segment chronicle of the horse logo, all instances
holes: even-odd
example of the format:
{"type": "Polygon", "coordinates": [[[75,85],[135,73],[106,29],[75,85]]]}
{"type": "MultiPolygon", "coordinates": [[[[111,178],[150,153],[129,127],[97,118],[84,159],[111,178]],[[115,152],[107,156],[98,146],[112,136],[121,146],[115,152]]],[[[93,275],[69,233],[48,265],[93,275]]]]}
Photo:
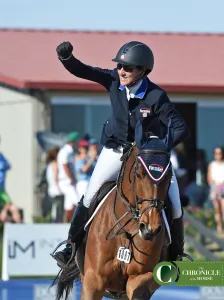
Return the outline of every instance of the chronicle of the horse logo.
{"type": "Polygon", "coordinates": [[[155,164],[151,164],[151,166],[150,164],[148,168],[150,169],[148,170],[155,171],[162,173],[164,170],[164,169],[161,165],[155,164]]]}
{"type": "Polygon", "coordinates": [[[150,115],[150,109],[148,108],[141,108],[140,110],[140,114],[141,112],[143,117],[147,117],[148,115],[149,113],[150,115]]]}

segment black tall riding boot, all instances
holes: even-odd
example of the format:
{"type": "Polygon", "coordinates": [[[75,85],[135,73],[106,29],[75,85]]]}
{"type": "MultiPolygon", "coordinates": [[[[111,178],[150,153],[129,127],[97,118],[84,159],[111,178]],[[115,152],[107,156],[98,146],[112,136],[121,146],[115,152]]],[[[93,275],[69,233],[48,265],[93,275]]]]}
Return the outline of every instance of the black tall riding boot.
{"type": "Polygon", "coordinates": [[[173,223],[171,227],[171,233],[172,243],[170,246],[170,260],[174,260],[173,261],[177,260],[178,256],[182,257],[184,254],[184,231],[183,214],[180,218],[176,219],[173,220],[173,223]]]}
{"type": "Polygon", "coordinates": [[[88,208],[86,208],[83,204],[83,196],[76,208],[75,212],[73,216],[68,235],[68,240],[65,248],[61,251],[59,251],[52,255],[57,261],[59,266],[64,267],[74,256],[77,250],[81,243],[85,233],[84,228],[86,223],[88,219],[88,208]],[[73,249],[74,245],[76,247],[73,249]]]}

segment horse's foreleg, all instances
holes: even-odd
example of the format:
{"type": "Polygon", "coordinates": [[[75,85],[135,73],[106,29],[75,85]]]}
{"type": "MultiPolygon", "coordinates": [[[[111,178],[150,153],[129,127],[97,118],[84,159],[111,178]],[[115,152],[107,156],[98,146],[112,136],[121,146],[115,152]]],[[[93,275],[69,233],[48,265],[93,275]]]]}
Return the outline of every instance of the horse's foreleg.
{"type": "Polygon", "coordinates": [[[160,287],[154,280],[152,272],[148,272],[148,273],[136,276],[130,276],[127,283],[126,290],[127,295],[129,300],[146,300],[150,299],[153,293],[160,287]]]}
{"type": "Polygon", "coordinates": [[[89,300],[100,300],[103,298],[104,290],[103,283],[102,279],[93,272],[93,270],[88,270],[85,274],[82,284],[82,297],[84,297],[80,299],[89,300]]]}

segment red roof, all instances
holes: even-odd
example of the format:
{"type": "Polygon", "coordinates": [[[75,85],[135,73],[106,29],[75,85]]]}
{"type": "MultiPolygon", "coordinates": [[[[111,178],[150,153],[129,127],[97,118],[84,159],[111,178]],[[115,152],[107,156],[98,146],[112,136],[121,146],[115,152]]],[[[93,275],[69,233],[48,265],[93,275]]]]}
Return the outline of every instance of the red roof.
{"type": "MultiPolygon", "coordinates": [[[[0,83],[4,83],[8,85],[13,86],[17,88],[24,88],[24,82],[22,82],[14,78],[6,76],[2,74],[0,74],[0,83]]],[[[0,68],[1,70],[1,66],[0,68]]]]}
{"type": "Polygon", "coordinates": [[[115,55],[120,46],[128,41],[135,40],[141,41],[149,45],[155,53],[155,68],[150,76],[151,80],[165,88],[169,91],[192,92],[224,92],[224,35],[201,34],[149,33],[119,32],[98,32],[62,31],[40,30],[20,30],[0,29],[0,73],[5,75],[0,76],[0,82],[18,87],[33,88],[88,90],[86,89],[99,90],[103,89],[100,85],[74,77],[65,70],[57,58],[55,49],[58,44],[63,41],[69,41],[73,44],[76,57],[85,63],[91,65],[106,68],[113,68],[114,64],[111,60],[115,55]]]}

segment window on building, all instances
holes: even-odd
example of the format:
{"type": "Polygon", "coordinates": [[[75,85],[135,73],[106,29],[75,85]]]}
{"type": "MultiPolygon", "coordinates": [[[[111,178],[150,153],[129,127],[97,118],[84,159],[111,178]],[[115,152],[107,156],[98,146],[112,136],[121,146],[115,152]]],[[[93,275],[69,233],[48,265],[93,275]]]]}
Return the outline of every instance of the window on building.
{"type": "Polygon", "coordinates": [[[107,97],[91,98],[91,99],[83,97],[84,98],[53,97],[51,102],[52,106],[52,131],[59,133],[60,132],[67,132],[75,130],[79,131],[82,136],[89,134],[99,140],[101,135],[102,127],[110,115],[111,112],[110,103],[107,97]]]}

